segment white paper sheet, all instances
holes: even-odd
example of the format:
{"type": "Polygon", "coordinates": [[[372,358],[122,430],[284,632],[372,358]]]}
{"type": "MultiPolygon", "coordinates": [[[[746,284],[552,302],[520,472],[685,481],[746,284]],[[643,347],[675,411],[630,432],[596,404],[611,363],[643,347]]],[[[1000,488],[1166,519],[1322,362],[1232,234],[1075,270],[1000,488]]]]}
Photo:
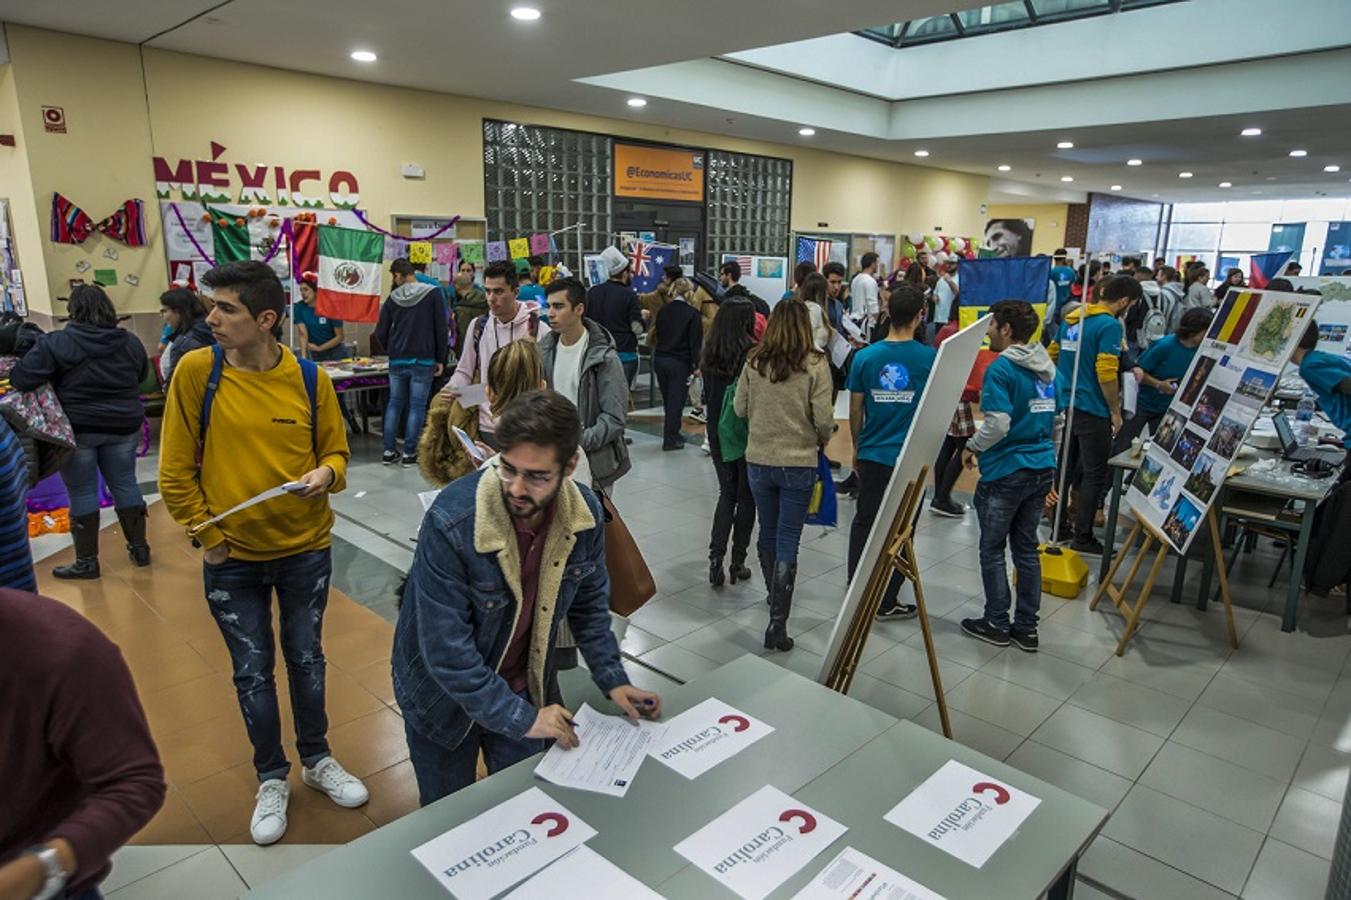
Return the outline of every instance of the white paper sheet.
{"type": "Polygon", "coordinates": [[[573,716],[580,742],[577,748],[565,749],[555,742],[534,770],[537,776],[557,785],[621,797],[626,794],[651,746],[660,740],[666,729],[665,724],[645,721],[634,722],[626,717],[601,714],[586,703],[573,716]]]}
{"type": "Polygon", "coordinates": [[[505,900],[552,900],[571,895],[585,896],[589,900],[663,900],[660,895],[588,847],[584,845],[575,849],[507,895],[505,900]]]}
{"type": "Polygon", "coordinates": [[[851,393],[842,389],[836,397],[833,413],[833,418],[837,420],[845,420],[849,419],[850,411],[850,401],[851,393]]]}
{"type": "Polygon", "coordinates": [[[190,535],[196,535],[206,528],[219,522],[229,516],[258,504],[288,493],[285,484],[264,491],[209,519],[192,527],[189,532],[190,535]]]}
{"type": "Polygon", "coordinates": [[[954,760],[950,760],[884,816],[885,820],[977,868],[981,868],[1038,806],[1041,800],[954,760]]]}
{"type": "Polygon", "coordinates": [[[440,489],[431,490],[420,492],[417,495],[424,511],[424,513],[430,509],[439,495],[440,489]]]}
{"type": "Polygon", "coordinates": [[[946,900],[942,896],[926,888],[904,875],[851,847],[847,847],[814,878],[812,882],[795,896],[793,900],[883,900],[946,900]]]}
{"type": "Polygon", "coordinates": [[[832,331],[828,346],[832,361],[837,368],[842,368],[852,348],[846,339],[838,332],[832,331]]]}
{"type": "Polygon", "coordinates": [[[457,389],[459,396],[459,402],[463,408],[467,409],[473,406],[480,405],[487,402],[486,387],[481,383],[464,385],[457,389]]]}
{"type": "Polygon", "coordinates": [[[461,900],[493,897],[515,885],[595,835],[596,831],[538,788],[530,789],[471,819],[411,851],[412,855],[453,895],[461,900]]]}
{"type": "Polygon", "coordinates": [[[849,336],[858,341],[867,342],[863,332],[859,326],[853,320],[848,314],[842,317],[842,325],[849,336]]]}
{"type": "Polygon", "coordinates": [[[663,737],[649,750],[652,756],[689,779],[693,779],[774,731],[773,727],[750,716],[714,698],[710,698],[668,721],[663,737]]]}
{"type": "Polygon", "coordinates": [[[767,785],[676,845],[674,849],[724,886],[747,900],[759,900],[774,890],[845,833],[847,828],[816,810],[810,809],[779,789],[767,785]]]}

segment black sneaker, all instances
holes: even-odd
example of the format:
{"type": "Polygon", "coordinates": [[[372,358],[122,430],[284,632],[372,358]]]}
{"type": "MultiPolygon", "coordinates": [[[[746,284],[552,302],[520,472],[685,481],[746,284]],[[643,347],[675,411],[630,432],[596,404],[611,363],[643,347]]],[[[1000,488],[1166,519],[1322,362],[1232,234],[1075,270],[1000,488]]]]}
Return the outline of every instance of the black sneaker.
{"type": "Polygon", "coordinates": [[[1105,552],[1103,544],[1096,537],[1085,540],[1079,539],[1073,540],[1070,545],[1070,549],[1082,555],[1091,555],[1102,556],[1105,552]]]}
{"type": "Polygon", "coordinates": [[[879,609],[875,617],[879,620],[901,620],[916,617],[918,613],[918,607],[913,604],[905,604],[899,603],[885,604],[879,609]]]}
{"type": "Polygon", "coordinates": [[[1019,649],[1033,654],[1039,650],[1039,639],[1036,630],[1026,631],[1010,630],[1008,637],[1010,642],[1019,649]]]}
{"type": "Polygon", "coordinates": [[[1005,647],[1011,642],[1009,632],[997,629],[983,618],[963,619],[961,623],[961,628],[964,633],[977,639],[996,646],[1005,647]]]}
{"type": "Polygon", "coordinates": [[[662,451],[671,451],[682,450],[686,446],[684,442],[664,443],[662,446],[662,451]]]}
{"type": "Polygon", "coordinates": [[[418,459],[416,453],[402,456],[402,466],[405,468],[409,468],[416,467],[418,463],[418,459]]]}
{"type": "Polygon", "coordinates": [[[952,517],[963,517],[967,507],[949,500],[934,499],[930,504],[930,511],[941,516],[952,517]]]}
{"type": "Polygon", "coordinates": [[[385,451],[382,455],[382,463],[385,465],[392,465],[399,461],[399,454],[394,451],[385,451]]]}

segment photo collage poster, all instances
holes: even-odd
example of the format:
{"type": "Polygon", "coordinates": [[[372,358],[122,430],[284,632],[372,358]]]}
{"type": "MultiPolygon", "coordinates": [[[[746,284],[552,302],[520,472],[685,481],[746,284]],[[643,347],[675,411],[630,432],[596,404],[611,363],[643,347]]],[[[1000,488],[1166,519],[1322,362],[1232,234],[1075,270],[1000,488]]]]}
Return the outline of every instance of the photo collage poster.
{"type": "Polygon", "coordinates": [[[1317,296],[1265,291],[1231,290],[1217,311],[1211,325],[1152,440],[1126,496],[1132,511],[1160,531],[1176,551],[1184,554],[1198,531],[1249,431],[1277,385],[1280,374],[1320,303],[1317,296]]]}

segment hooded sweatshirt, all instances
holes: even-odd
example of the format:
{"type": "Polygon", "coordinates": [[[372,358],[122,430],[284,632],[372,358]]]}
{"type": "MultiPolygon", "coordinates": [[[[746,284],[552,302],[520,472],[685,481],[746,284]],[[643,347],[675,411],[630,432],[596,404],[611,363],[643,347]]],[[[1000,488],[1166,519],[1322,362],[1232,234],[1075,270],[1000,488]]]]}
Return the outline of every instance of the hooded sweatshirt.
{"type": "Polygon", "coordinates": [[[167,385],[172,375],[174,369],[183,355],[190,351],[203,347],[214,345],[215,339],[210,327],[204,319],[196,322],[184,333],[174,338],[166,352],[168,362],[163,383],[167,385]]]}
{"type": "Polygon", "coordinates": [[[476,286],[471,286],[467,292],[461,294],[457,291],[454,298],[453,313],[455,324],[455,336],[457,353],[463,356],[470,331],[470,325],[474,319],[489,312],[489,307],[485,293],[476,286]]]}
{"type": "MultiPolygon", "coordinates": [[[[518,302],[515,314],[509,322],[503,322],[490,312],[473,320],[460,340],[464,348],[448,386],[454,389],[462,388],[472,383],[487,383],[489,364],[494,354],[503,347],[518,339],[536,340],[539,327],[539,308],[531,304],[518,302]]],[[[495,421],[487,404],[480,405],[480,431],[495,432],[495,421]]]]}
{"type": "Polygon", "coordinates": [[[442,293],[438,287],[418,281],[395,287],[382,307],[374,335],[379,344],[384,347],[392,365],[420,363],[424,365],[446,364],[448,356],[448,318],[442,293]]]}
{"type": "Polygon", "coordinates": [[[149,373],[148,357],[139,338],[122,328],[69,322],[64,329],[43,335],[12,369],[10,379],[12,386],[21,391],[31,391],[46,383],[51,383],[76,433],[132,434],[141,428],[144,410],[140,397],[140,385],[149,373]]]}
{"type": "Polygon", "coordinates": [[[1065,313],[1057,339],[1047,348],[1058,369],[1057,387],[1060,408],[1069,407],[1072,391],[1075,410],[1107,420],[1111,414],[1101,383],[1115,383],[1118,377],[1124,327],[1107,306],[1090,303],[1065,313]],[[1076,364],[1080,368],[1076,386],[1073,377],[1076,364]]]}
{"type": "Polygon", "coordinates": [[[1041,344],[1013,344],[1005,349],[986,371],[980,401],[984,416],[980,429],[968,442],[967,448],[979,456],[980,478],[982,482],[995,481],[1021,470],[1042,470],[1055,468],[1053,435],[1056,410],[1056,367],[1041,344]]]}

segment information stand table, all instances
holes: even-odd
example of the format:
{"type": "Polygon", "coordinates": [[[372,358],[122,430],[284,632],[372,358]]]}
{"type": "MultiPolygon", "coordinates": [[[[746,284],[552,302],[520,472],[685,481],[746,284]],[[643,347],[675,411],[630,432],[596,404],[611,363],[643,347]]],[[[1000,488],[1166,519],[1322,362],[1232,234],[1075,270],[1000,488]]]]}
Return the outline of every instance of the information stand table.
{"type": "MultiPolygon", "coordinates": [[[[845,845],[852,845],[953,900],[978,896],[1034,899],[1050,890],[1053,898],[1071,897],[1076,862],[1108,817],[1105,810],[913,724],[896,719],[750,654],[664,695],[664,717],[670,717],[714,696],[774,726],[774,733],[692,781],[652,759],[646,760],[626,797],[618,798],[555,786],[533,778],[536,756],[381,828],[245,895],[262,900],[302,897],[352,898],[391,897],[443,900],[449,896],[410,854],[410,850],[533,786],[542,789],[599,832],[587,846],[666,897],[713,898],[734,895],[675,852],[673,846],[768,783],[850,826],[849,832],[770,896],[791,898],[845,845]],[[1042,802],[1021,828],[978,870],[884,821],[881,816],[950,759],[956,759],[1038,797],[1042,802]]],[[[593,689],[568,697],[575,709],[585,700],[604,712],[614,708],[593,689]]],[[[558,897],[586,896],[586,885],[558,885],[558,897]]]]}

